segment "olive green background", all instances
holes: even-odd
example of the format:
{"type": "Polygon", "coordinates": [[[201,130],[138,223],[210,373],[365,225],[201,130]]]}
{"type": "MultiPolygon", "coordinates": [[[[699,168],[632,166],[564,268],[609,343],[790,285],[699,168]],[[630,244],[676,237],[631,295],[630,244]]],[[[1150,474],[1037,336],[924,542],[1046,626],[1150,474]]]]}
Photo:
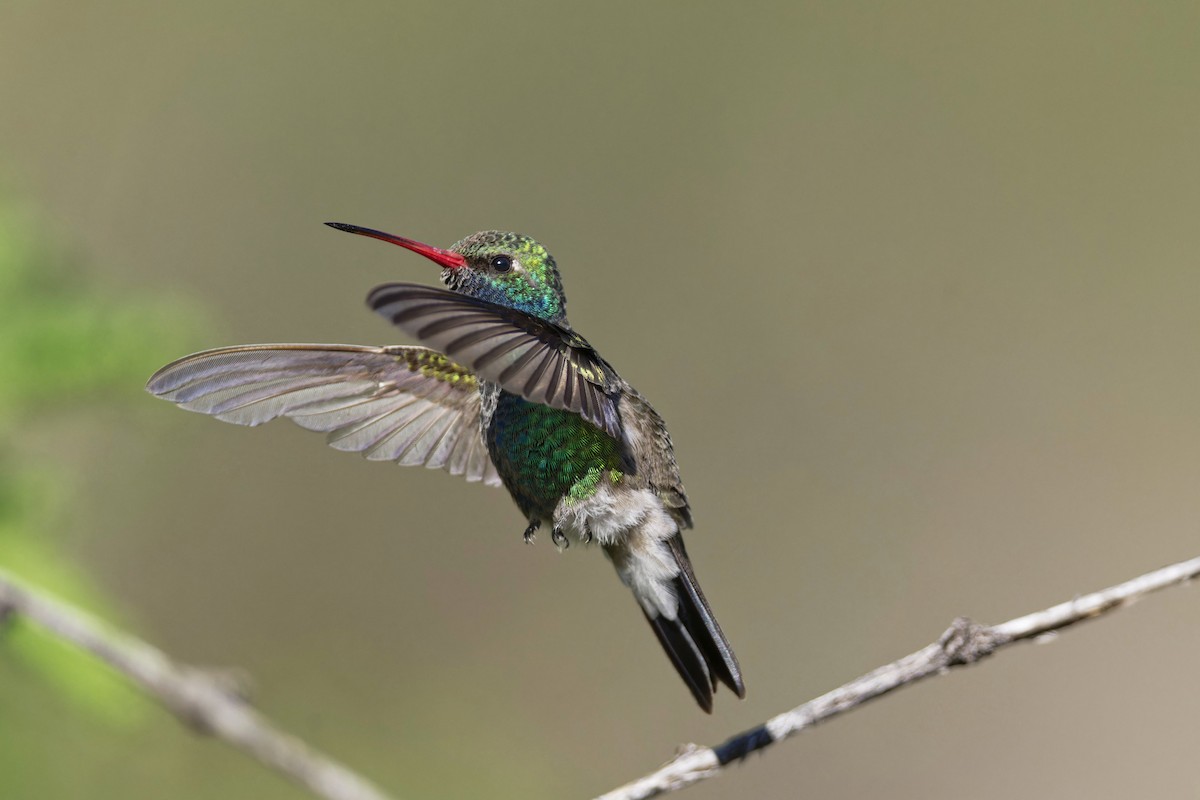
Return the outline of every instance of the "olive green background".
{"type": "MultiPolygon", "coordinates": [[[[657,766],[682,741],[714,743],[934,639],[957,614],[997,622],[1200,552],[1200,7],[1189,3],[155,3],[6,2],[0,8],[0,172],[5,193],[35,210],[37,235],[75,254],[94,288],[179,306],[187,336],[155,338],[154,366],[191,348],[266,341],[403,342],[362,304],[366,291],[383,280],[436,281],[436,269],[410,253],[324,229],[326,219],[372,226],[443,245],[481,228],[517,229],[545,243],[563,270],[572,322],[669,420],[698,525],[688,540],[699,577],[745,668],[747,700],[720,693],[711,719],[697,710],[599,551],[521,545],[524,523],[505,495],[437,472],[364,462],[285,422],[247,430],[179,411],[142,393],[141,377],[51,418],[26,446],[31,457],[73,476],[76,504],[52,535],[63,560],[95,582],[107,615],[187,662],[246,669],[263,712],[404,798],[589,797],[657,766]]],[[[1194,796],[1200,601],[1194,588],[1161,594],[1113,617],[877,702],[689,791],[687,798],[1194,796]]],[[[0,659],[0,794],[20,798],[302,798],[302,792],[216,742],[195,738],[156,709],[119,723],[76,706],[38,670],[0,659]]]]}

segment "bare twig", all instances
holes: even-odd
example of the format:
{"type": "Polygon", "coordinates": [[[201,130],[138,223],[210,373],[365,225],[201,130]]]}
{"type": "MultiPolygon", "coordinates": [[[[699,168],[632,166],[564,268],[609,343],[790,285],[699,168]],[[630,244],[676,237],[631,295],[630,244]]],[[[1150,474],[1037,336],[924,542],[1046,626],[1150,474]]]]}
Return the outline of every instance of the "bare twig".
{"type": "MultiPolygon", "coordinates": [[[[84,613],[27,586],[0,570],[0,620],[21,617],[97,656],[134,681],[191,728],[217,737],[327,800],[387,800],[387,796],[364,779],[277,729],[246,705],[227,682],[211,674],[174,663],[161,652],[139,640],[107,628],[84,613]]],[[[983,626],[961,617],[933,644],[872,672],[732,738],[716,748],[688,745],[659,770],[602,796],[599,800],[641,800],[682,788],[720,773],[726,765],[894,690],[958,666],[971,664],[1014,642],[1041,637],[1124,606],[1149,593],[1200,576],[1200,557],[1155,570],[1129,581],[995,626],[983,626]]]]}
{"type": "Polygon", "coordinates": [[[388,800],[388,796],[358,775],[273,726],[250,707],[225,682],[201,670],[174,663],[160,651],[139,640],[110,629],[79,610],[21,583],[0,569],[0,617],[23,618],[107,662],[157,699],[185,724],[200,732],[211,734],[327,800],[388,800]]]}
{"type": "Polygon", "coordinates": [[[951,668],[973,663],[1014,642],[1036,638],[1115,610],[1153,591],[1186,582],[1200,574],[1200,557],[1161,568],[1123,583],[995,626],[984,626],[959,617],[937,642],[769,720],[763,725],[739,734],[714,749],[693,744],[685,746],[673,759],[654,772],[601,796],[598,800],[642,800],[685,787],[720,773],[727,764],[803,731],[817,723],[850,710],[870,700],[927,677],[945,673],[951,668]]]}

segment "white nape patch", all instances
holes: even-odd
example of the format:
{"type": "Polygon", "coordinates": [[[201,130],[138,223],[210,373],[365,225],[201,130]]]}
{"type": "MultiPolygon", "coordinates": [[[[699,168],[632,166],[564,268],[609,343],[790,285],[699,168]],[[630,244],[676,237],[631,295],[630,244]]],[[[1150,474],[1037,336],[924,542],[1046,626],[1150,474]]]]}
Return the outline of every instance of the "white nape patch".
{"type": "Polygon", "coordinates": [[[585,540],[588,530],[596,542],[604,546],[622,582],[632,590],[639,603],[652,616],[676,619],[678,602],[670,582],[679,574],[679,567],[665,541],[678,532],[678,526],[664,509],[660,499],[647,489],[633,490],[619,484],[603,483],[592,497],[570,504],[561,500],[554,513],[554,524],[570,537],[585,540]]]}

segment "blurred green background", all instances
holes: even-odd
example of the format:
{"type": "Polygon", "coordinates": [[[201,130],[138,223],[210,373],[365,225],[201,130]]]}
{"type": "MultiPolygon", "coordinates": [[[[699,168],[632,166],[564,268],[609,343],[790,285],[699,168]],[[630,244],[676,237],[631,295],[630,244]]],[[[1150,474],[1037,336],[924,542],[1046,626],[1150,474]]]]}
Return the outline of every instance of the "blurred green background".
{"type": "MultiPolygon", "coordinates": [[[[11,2],[0,7],[0,376],[0,564],[60,591],[193,664],[244,667],[263,712],[403,797],[589,797],[658,765],[680,741],[715,742],[934,639],[957,614],[997,622],[1200,551],[1200,48],[1200,7],[1190,3],[279,3],[11,2]],[[363,462],[284,422],[249,431],[185,413],[142,393],[143,380],[161,363],[200,347],[262,341],[402,342],[362,305],[367,289],[389,279],[436,282],[436,271],[414,255],[329,231],[326,219],[378,227],[444,245],[480,228],[518,229],[545,242],[563,268],[573,322],[669,420],[698,524],[688,543],[704,586],[743,663],[750,695],[743,703],[721,693],[713,718],[698,712],[599,552],[522,546],[523,522],[505,494],[430,471],[363,462]]],[[[1120,615],[876,703],[688,792],[687,798],[1189,796],[1196,792],[1200,595],[1173,590],[1120,615]]],[[[7,798],[300,798],[303,793],[218,743],[197,738],[106,675],[17,625],[0,642],[0,796],[7,798]]]]}

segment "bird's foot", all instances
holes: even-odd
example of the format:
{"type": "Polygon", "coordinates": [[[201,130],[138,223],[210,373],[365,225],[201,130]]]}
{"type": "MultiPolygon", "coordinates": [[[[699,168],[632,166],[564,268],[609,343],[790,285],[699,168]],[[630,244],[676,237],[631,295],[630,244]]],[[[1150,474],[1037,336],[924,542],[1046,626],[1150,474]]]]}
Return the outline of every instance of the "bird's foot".
{"type": "Polygon", "coordinates": [[[555,546],[561,549],[567,549],[569,546],[569,540],[560,528],[554,527],[552,531],[552,541],[555,546]]]}
{"type": "Polygon", "coordinates": [[[540,527],[540,520],[531,520],[523,535],[523,539],[524,543],[530,545],[534,544],[535,536],[537,531],[540,527]]]}
{"type": "Polygon", "coordinates": [[[584,524],[584,532],[582,540],[585,545],[590,545],[593,540],[593,535],[590,529],[590,525],[584,524]]]}

